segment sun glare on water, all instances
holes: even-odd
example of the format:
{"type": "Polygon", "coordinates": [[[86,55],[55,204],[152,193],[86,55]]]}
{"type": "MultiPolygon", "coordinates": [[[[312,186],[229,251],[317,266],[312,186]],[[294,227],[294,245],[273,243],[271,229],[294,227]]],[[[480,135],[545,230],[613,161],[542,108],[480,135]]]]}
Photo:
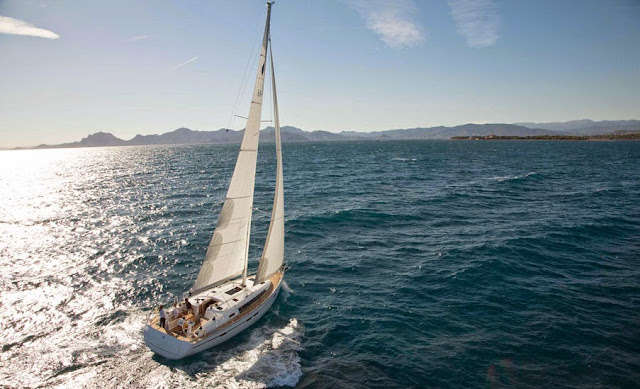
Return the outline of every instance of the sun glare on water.
{"type": "MultiPolygon", "coordinates": [[[[301,327],[294,323],[279,322],[256,330],[249,343],[227,350],[224,355],[208,354],[203,362],[187,363],[177,371],[158,362],[143,343],[141,330],[153,306],[166,297],[168,288],[185,288],[183,261],[201,261],[202,255],[196,248],[193,258],[184,253],[195,231],[208,230],[174,217],[175,208],[193,211],[190,200],[185,200],[184,180],[190,180],[191,171],[184,168],[184,157],[176,158],[175,148],[151,147],[4,151],[0,155],[0,308],[10,308],[12,313],[1,321],[0,385],[25,386],[64,386],[72,382],[88,387],[118,387],[122,382],[156,384],[155,379],[191,386],[190,374],[205,377],[207,382],[229,385],[251,382],[252,386],[296,383],[301,374],[297,351],[301,327]],[[257,361],[274,359],[283,368],[259,374],[255,369],[248,371],[257,361]]],[[[201,183],[190,181],[189,194],[201,183]]],[[[219,201],[204,196],[202,201],[219,201]]],[[[209,229],[211,220],[205,219],[209,229]]]]}

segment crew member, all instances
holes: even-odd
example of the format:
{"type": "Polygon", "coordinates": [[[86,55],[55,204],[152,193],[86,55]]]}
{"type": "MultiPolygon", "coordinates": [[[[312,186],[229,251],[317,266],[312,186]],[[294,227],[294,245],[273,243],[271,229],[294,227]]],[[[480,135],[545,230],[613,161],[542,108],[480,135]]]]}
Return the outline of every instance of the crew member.
{"type": "Polygon", "coordinates": [[[191,303],[189,302],[188,298],[185,298],[185,305],[188,313],[190,310],[195,316],[195,312],[193,312],[193,307],[191,303]]]}
{"type": "Polygon", "coordinates": [[[160,326],[160,327],[164,329],[165,328],[166,318],[166,314],[164,310],[163,305],[160,305],[159,308],[160,326]]]}

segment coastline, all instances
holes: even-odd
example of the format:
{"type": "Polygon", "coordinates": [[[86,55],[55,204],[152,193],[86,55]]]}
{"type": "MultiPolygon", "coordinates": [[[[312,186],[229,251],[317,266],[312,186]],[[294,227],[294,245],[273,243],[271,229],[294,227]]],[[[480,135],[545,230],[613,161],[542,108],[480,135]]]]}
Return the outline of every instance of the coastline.
{"type": "Polygon", "coordinates": [[[498,136],[494,135],[482,136],[457,136],[449,138],[452,140],[481,140],[498,141],[515,140],[538,141],[621,141],[619,140],[628,141],[628,140],[635,141],[640,140],[640,132],[633,132],[635,133],[615,134],[594,135],[588,136],[556,135],[521,136],[498,136]]]}

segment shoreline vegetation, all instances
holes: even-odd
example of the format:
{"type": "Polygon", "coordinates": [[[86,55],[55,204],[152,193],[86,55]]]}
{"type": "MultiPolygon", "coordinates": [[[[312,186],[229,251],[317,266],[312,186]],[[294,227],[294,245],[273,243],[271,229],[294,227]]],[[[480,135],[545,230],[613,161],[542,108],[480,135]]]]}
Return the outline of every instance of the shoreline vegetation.
{"type": "Polygon", "coordinates": [[[544,141],[604,141],[627,140],[640,140],[640,132],[629,132],[627,133],[615,133],[599,135],[580,136],[570,135],[546,135],[524,136],[500,136],[496,135],[478,136],[456,136],[449,138],[452,140],[517,140],[544,141]]]}

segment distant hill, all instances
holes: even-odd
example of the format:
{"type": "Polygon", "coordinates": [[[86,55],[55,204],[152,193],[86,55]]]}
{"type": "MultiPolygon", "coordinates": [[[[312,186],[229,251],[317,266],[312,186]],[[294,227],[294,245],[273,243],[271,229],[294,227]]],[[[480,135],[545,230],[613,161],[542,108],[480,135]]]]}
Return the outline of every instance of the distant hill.
{"type": "Polygon", "coordinates": [[[618,131],[635,131],[640,130],[640,120],[597,121],[594,121],[587,119],[562,122],[536,123],[517,123],[515,124],[529,128],[535,128],[544,129],[557,132],[579,135],[589,135],[606,134],[618,131]]]}
{"type": "Polygon", "coordinates": [[[196,131],[185,128],[180,128],[173,131],[159,135],[137,135],[132,139],[125,143],[129,145],[158,145],[181,144],[216,143],[232,143],[239,142],[241,138],[237,131],[222,129],[215,131],[196,131]]]}
{"type": "Polygon", "coordinates": [[[548,141],[610,141],[621,140],[626,141],[633,140],[635,141],[640,140],[640,131],[630,132],[621,132],[623,131],[600,135],[580,136],[576,135],[550,135],[528,136],[523,137],[517,136],[498,136],[494,135],[486,136],[452,137],[452,140],[485,140],[489,141],[512,140],[537,141],[541,140],[548,141]]]}
{"type": "MultiPolygon", "coordinates": [[[[38,145],[37,149],[54,148],[93,147],[124,146],[155,145],[188,144],[235,143],[241,143],[244,131],[222,129],[215,131],[198,131],[185,128],[181,128],[163,134],[143,135],[137,135],[129,140],[120,139],[109,133],[99,132],[88,136],[80,141],[55,145],[38,145]]],[[[285,126],[280,128],[283,142],[293,142],[339,140],[345,140],[343,136],[325,131],[319,131],[307,132],[295,127],[285,126]]],[[[261,131],[261,140],[268,142],[275,142],[275,130],[272,126],[261,131]]]]}
{"type": "Polygon", "coordinates": [[[48,145],[40,145],[34,148],[40,149],[49,148],[60,148],[83,147],[94,147],[117,146],[123,146],[127,142],[109,133],[101,132],[97,132],[99,133],[92,134],[84,138],[80,142],[65,143],[57,145],[52,146],[48,145]]]}
{"type": "MultiPolygon", "coordinates": [[[[506,124],[502,123],[488,124],[467,124],[451,127],[440,126],[425,128],[394,129],[385,131],[365,132],[343,131],[339,133],[324,131],[307,131],[291,126],[281,127],[283,142],[334,141],[375,139],[379,140],[426,139],[449,139],[453,137],[486,136],[514,136],[518,137],[560,135],[591,135],[640,131],[640,120],[606,121],[577,120],[572,122],[506,124]]],[[[229,143],[237,143],[241,142],[244,131],[221,129],[214,131],[199,131],[186,128],[181,128],[163,134],[137,135],[129,140],[123,140],[109,133],[98,132],[88,136],[77,142],[66,143],[57,145],[40,145],[35,148],[98,147],[115,146],[190,144],[229,143]]],[[[261,140],[272,143],[275,139],[274,127],[269,127],[261,131],[261,140]]]]}
{"type": "MultiPolygon", "coordinates": [[[[481,136],[488,135],[506,135],[517,136],[540,135],[550,135],[554,132],[541,129],[535,129],[509,124],[466,124],[460,126],[450,127],[438,126],[440,127],[422,128],[399,129],[376,132],[371,132],[366,134],[366,138],[395,139],[449,139],[455,136],[468,136],[477,135],[481,136]]],[[[358,137],[359,133],[353,132],[341,133],[351,137],[358,137]]]]}

